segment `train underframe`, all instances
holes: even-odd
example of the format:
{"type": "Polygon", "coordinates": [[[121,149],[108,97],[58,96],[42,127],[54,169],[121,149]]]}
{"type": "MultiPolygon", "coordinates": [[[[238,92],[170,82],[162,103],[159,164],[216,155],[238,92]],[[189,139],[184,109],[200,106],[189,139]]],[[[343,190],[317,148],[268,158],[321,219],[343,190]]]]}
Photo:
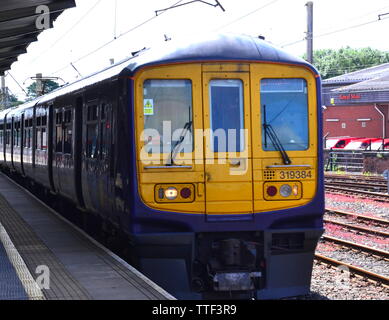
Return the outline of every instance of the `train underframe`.
{"type": "Polygon", "coordinates": [[[274,299],[308,294],[310,290],[310,283],[315,249],[323,230],[319,229],[286,229],[280,230],[254,231],[250,232],[227,232],[193,233],[141,235],[134,237],[139,258],[141,271],[161,285],[178,298],[185,299],[252,299],[274,299]]]}

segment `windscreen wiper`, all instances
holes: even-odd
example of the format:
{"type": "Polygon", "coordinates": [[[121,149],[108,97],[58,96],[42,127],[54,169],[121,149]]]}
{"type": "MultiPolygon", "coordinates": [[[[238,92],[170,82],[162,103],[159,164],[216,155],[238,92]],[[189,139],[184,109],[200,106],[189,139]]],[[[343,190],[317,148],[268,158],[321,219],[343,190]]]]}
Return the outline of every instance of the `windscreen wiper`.
{"type": "Polygon", "coordinates": [[[278,137],[273,128],[270,124],[267,124],[266,115],[266,105],[264,105],[263,108],[264,116],[264,120],[263,124],[265,135],[265,147],[267,147],[267,136],[269,137],[273,144],[276,149],[280,152],[283,159],[284,165],[288,165],[292,163],[281,142],[278,137]]]}
{"type": "Polygon", "coordinates": [[[182,143],[187,133],[190,129],[192,125],[192,121],[187,121],[189,122],[186,122],[179,138],[174,145],[171,150],[171,154],[170,155],[169,160],[166,165],[171,166],[175,164],[174,161],[176,155],[175,151],[182,143]]]}

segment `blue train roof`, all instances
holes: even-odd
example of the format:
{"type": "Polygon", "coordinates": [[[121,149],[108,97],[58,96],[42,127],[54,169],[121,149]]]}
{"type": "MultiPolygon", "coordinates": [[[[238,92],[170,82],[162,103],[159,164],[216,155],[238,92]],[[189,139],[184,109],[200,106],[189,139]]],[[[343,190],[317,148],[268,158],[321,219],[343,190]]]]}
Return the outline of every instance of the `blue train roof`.
{"type": "Polygon", "coordinates": [[[89,86],[117,76],[132,76],[141,68],[152,65],[192,61],[264,61],[286,63],[304,65],[310,68],[315,72],[317,71],[304,60],[294,56],[284,51],[261,39],[245,35],[223,34],[210,34],[200,36],[165,42],[163,45],[148,49],[141,52],[133,57],[127,58],[105,69],[63,86],[44,96],[40,97],[28,103],[33,105],[54,100],[56,97],[64,95],[71,92],[77,91],[89,86]]]}
{"type": "Polygon", "coordinates": [[[128,61],[129,65],[125,68],[124,72],[135,73],[138,69],[148,65],[190,61],[226,61],[231,60],[254,61],[266,61],[308,65],[306,61],[300,58],[294,56],[280,49],[261,39],[245,35],[221,34],[210,34],[210,35],[187,39],[167,42],[164,46],[147,50],[137,57],[128,61]]]}

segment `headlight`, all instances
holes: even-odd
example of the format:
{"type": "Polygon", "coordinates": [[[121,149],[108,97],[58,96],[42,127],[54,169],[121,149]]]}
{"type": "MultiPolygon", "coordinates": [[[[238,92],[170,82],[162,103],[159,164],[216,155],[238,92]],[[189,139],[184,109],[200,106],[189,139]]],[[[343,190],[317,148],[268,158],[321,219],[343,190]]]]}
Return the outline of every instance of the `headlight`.
{"type": "Polygon", "coordinates": [[[169,200],[173,200],[177,198],[178,194],[178,193],[177,189],[173,187],[170,187],[165,190],[165,197],[169,200]]]}
{"type": "Polygon", "coordinates": [[[281,186],[280,191],[281,196],[285,197],[289,197],[291,195],[292,191],[292,187],[289,185],[285,184],[281,186]]]}

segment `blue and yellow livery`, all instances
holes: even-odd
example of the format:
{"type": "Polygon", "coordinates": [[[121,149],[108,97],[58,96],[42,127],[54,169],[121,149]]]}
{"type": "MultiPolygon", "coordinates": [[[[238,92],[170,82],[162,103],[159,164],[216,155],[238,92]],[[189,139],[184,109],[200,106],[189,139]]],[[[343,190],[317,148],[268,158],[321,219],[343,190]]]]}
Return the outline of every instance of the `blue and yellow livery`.
{"type": "Polygon", "coordinates": [[[200,39],[167,42],[163,47],[146,50],[107,69],[71,84],[14,110],[0,113],[0,159],[3,167],[34,181],[42,188],[69,200],[89,214],[100,218],[102,230],[114,230],[119,233],[139,269],[179,298],[208,298],[239,297],[276,298],[309,293],[314,250],[323,230],[324,202],[321,133],[322,128],[319,74],[311,65],[255,37],[231,35],[209,35],[200,39]]]}

